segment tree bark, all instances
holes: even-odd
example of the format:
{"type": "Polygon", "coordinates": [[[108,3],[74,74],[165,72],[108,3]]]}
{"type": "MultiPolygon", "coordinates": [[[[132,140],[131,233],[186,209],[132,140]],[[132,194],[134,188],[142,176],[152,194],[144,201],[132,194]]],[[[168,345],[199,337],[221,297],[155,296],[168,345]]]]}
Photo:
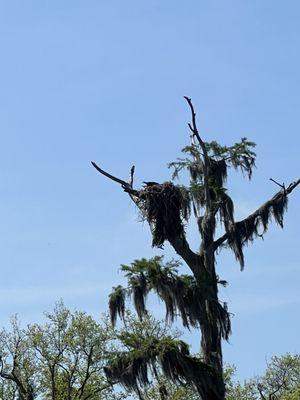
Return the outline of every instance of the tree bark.
{"type": "Polygon", "coordinates": [[[184,260],[191,270],[203,295],[201,299],[202,307],[202,316],[200,324],[200,329],[201,333],[200,344],[202,355],[205,363],[213,367],[216,370],[215,381],[216,394],[210,393],[203,400],[225,400],[225,387],[223,375],[223,369],[221,337],[217,323],[209,318],[208,311],[209,304],[214,302],[218,303],[218,293],[217,280],[215,268],[215,257],[212,245],[213,241],[208,239],[207,247],[204,240],[202,243],[200,255],[192,251],[185,239],[173,238],[168,238],[168,240],[177,253],[184,260]]]}
{"type": "Polygon", "coordinates": [[[201,297],[202,308],[200,324],[201,338],[200,342],[202,355],[205,363],[213,367],[216,373],[215,378],[216,395],[212,394],[202,400],[225,400],[225,386],[223,376],[223,368],[222,349],[220,329],[215,320],[209,317],[209,307],[219,302],[218,295],[217,281],[216,277],[214,256],[214,252],[207,252],[205,258],[205,262],[195,265],[191,268],[196,269],[196,273],[195,278],[203,293],[201,297]]]}

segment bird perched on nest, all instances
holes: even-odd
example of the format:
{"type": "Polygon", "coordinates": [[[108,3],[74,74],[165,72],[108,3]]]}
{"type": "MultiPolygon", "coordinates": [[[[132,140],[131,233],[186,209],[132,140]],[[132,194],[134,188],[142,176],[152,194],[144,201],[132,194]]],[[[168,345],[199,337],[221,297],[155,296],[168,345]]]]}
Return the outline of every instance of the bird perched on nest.
{"type": "Polygon", "coordinates": [[[152,181],[143,181],[143,183],[144,183],[146,187],[151,187],[152,186],[159,185],[159,183],[152,181]]]}

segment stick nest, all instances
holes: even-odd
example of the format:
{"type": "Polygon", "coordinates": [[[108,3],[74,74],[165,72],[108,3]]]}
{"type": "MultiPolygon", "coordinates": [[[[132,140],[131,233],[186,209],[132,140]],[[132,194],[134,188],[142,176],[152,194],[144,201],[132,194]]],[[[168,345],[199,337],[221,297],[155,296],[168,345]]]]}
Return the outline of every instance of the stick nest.
{"type": "Polygon", "coordinates": [[[166,183],[147,186],[139,192],[139,207],[143,217],[150,225],[153,239],[152,244],[153,247],[162,247],[165,240],[169,240],[170,238],[183,237],[185,234],[184,221],[188,220],[190,213],[190,197],[188,192],[184,187],[176,186],[170,182],[164,182],[166,183]]]}

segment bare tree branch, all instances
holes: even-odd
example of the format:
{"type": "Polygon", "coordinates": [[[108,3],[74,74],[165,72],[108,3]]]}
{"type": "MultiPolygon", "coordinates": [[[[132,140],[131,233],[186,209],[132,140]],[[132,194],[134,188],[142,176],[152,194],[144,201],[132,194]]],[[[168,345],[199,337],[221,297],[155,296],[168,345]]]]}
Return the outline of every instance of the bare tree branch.
{"type": "Polygon", "coordinates": [[[270,181],[274,182],[275,184],[279,186],[283,189],[285,190],[285,185],[283,184],[281,184],[276,181],[272,178],[270,178],[270,181]]]}
{"type": "Polygon", "coordinates": [[[257,387],[258,390],[262,400],[267,400],[263,393],[262,388],[260,384],[258,384],[257,387]]]}
{"type": "Polygon", "coordinates": [[[94,350],[94,345],[92,345],[88,354],[87,363],[85,374],[85,376],[83,382],[78,389],[76,393],[77,394],[79,399],[81,399],[84,393],[84,390],[89,378],[90,378],[91,372],[90,374],[90,369],[92,361],[92,358],[94,350]]]}
{"type": "Polygon", "coordinates": [[[114,176],[100,168],[96,163],[92,161],[91,163],[97,171],[110,179],[116,182],[125,187],[129,185],[128,182],[126,182],[114,176]]]}
{"type": "Polygon", "coordinates": [[[198,131],[196,123],[196,115],[192,102],[190,98],[186,96],[184,96],[185,99],[189,105],[192,115],[192,124],[188,124],[189,127],[193,134],[197,139],[199,143],[203,153],[204,157],[204,182],[206,201],[207,208],[210,209],[210,196],[209,192],[208,171],[210,163],[210,162],[206,148],[205,144],[201,138],[198,131]]]}
{"type": "Polygon", "coordinates": [[[94,390],[86,396],[82,399],[84,400],[87,400],[99,393],[100,393],[105,390],[110,388],[113,386],[110,384],[105,384],[107,385],[102,386],[99,388],[95,390],[94,390]]]}
{"type": "MultiPolygon", "coordinates": [[[[128,192],[128,193],[138,197],[138,191],[134,190],[129,183],[123,180],[116,177],[100,168],[96,163],[92,161],[91,163],[98,172],[115,182],[119,183],[124,190],[124,191],[128,192]]],[[[131,172],[132,174],[133,177],[133,172],[131,172]]]]}

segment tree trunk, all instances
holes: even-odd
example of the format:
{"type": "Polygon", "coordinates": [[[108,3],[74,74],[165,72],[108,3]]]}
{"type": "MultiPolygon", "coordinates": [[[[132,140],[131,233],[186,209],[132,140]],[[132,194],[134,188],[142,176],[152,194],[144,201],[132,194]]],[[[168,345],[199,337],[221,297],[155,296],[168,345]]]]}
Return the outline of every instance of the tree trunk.
{"type": "Polygon", "coordinates": [[[174,249],[184,260],[191,270],[203,295],[201,297],[202,307],[200,328],[201,332],[201,342],[200,340],[201,351],[204,361],[215,369],[215,393],[208,394],[207,398],[201,400],[225,400],[225,387],[223,373],[221,338],[220,330],[215,319],[209,318],[209,304],[218,303],[218,293],[217,280],[215,268],[215,261],[213,245],[213,239],[212,235],[206,235],[206,240],[203,240],[200,252],[200,254],[194,253],[190,248],[187,242],[184,238],[178,238],[168,237],[168,240],[174,249]]]}
{"type": "Polygon", "coordinates": [[[201,350],[203,357],[205,363],[213,367],[215,371],[215,394],[211,393],[207,398],[203,398],[203,400],[225,400],[225,386],[223,376],[223,369],[221,339],[220,329],[215,318],[210,318],[209,312],[209,308],[213,306],[214,303],[218,303],[218,290],[216,282],[216,275],[214,269],[212,275],[207,272],[207,269],[201,272],[202,279],[199,281],[198,275],[196,278],[199,283],[203,295],[201,299],[202,307],[200,326],[201,334],[201,350]]]}

